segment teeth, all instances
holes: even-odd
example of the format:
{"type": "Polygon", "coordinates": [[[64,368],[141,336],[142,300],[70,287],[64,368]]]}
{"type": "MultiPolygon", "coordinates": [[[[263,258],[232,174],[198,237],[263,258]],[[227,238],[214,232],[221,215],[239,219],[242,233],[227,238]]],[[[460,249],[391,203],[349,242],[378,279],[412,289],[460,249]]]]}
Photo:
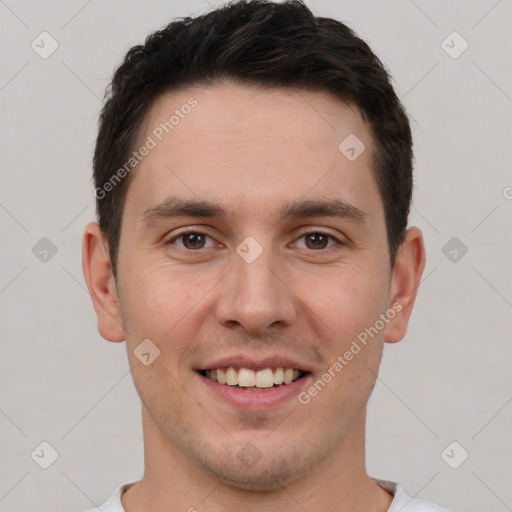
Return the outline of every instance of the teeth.
{"type": "Polygon", "coordinates": [[[257,388],[268,389],[276,385],[289,384],[299,378],[302,372],[297,369],[280,367],[276,368],[267,368],[255,371],[251,369],[244,368],[236,369],[232,366],[227,368],[219,368],[206,371],[206,376],[219,383],[231,386],[237,386],[245,388],[257,388]]]}
{"type": "Polygon", "coordinates": [[[222,384],[226,384],[226,373],[224,369],[220,368],[218,368],[216,374],[217,372],[217,381],[222,384]]]}
{"type": "Polygon", "coordinates": [[[255,385],[259,388],[269,388],[273,386],[274,382],[274,374],[271,368],[260,370],[256,372],[255,385]]]}
{"type": "Polygon", "coordinates": [[[256,383],[255,374],[253,370],[249,369],[241,368],[238,375],[238,385],[241,387],[254,387],[256,383]]]}
{"type": "Polygon", "coordinates": [[[234,368],[233,367],[229,367],[226,372],[226,384],[229,385],[233,386],[238,384],[238,375],[234,368]]]}

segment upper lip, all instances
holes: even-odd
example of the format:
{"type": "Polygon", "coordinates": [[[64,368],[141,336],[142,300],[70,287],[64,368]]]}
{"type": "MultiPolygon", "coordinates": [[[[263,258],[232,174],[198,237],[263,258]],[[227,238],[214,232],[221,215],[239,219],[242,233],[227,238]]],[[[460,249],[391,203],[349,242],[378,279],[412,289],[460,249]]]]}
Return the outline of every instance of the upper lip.
{"type": "Polygon", "coordinates": [[[255,370],[259,370],[267,368],[277,368],[281,367],[286,368],[293,368],[305,372],[309,372],[311,371],[309,367],[291,358],[279,355],[272,355],[262,358],[250,357],[246,355],[238,355],[234,356],[227,356],[216,360],[201,367],[196,369],[203,370],[232,367],[237,368],[245,368],[255,370]]]}

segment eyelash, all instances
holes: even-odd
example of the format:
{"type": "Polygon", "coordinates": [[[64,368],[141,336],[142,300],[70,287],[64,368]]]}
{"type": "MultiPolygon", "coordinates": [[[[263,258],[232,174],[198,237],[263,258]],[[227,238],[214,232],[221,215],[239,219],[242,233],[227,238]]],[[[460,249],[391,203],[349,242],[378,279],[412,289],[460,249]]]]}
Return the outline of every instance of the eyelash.
{"type": "MultiPolygon", "coordinates": [[[[310,251],[317,252],[326,252],[334,248],[337,244],[338,246],[345,245],[341,241],[329,233],[319,230],[311,230],[301,234],[298,238],[299,239],[309,235],[317,234],[328,237],[337,243],[327,248],[321,249],[309,249],[310,251]]],[[[207,237],[212,238],[208,234],[195,229],[188,229],[183,231],[176,235],[171,239],[166,242],[166,245],[171,245],[177,240],[187,235],[191,234],[204,235],[207,237]]],[[[181,249],[188,252],[199,252],[208,248],[195,249],[188,249],[184,247],[178,247],[181,249]]]]}

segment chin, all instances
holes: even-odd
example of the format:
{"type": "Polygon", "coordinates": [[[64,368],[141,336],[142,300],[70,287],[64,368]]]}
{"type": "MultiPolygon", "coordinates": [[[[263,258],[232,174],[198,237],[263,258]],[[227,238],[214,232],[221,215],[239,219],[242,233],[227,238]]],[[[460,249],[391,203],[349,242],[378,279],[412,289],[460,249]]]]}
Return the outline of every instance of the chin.
{"type": "Polygon", "coordinates": [[[219,454],[211,456],[200,455],[202,468],[214,477],[230,487],[251,491],[271,491],[278,490],[289,485],[308,473],[314,465],[315,460],[306,460],[306,455],[303,450],[294,450],[286,454],[274,449],[270,449],[264,453],[259,452],[251,461],[252,443],[248,442],[241,448],[237,449],[232,446],[224,452],[224,457],[219,454]]]}
{"type": "Polygon", "coordinates": [[[287,470],[271,468],[265,468],[257,470],[251,469],[244,469],[235,471],[231,468],[217,467],[213,468],[206,468],[213,476],[222,481],[224,485],[242,490],[263,492],[261,491],[275,491],[287,486],[297,479],[300,475],[297,470],[287,470]]]}

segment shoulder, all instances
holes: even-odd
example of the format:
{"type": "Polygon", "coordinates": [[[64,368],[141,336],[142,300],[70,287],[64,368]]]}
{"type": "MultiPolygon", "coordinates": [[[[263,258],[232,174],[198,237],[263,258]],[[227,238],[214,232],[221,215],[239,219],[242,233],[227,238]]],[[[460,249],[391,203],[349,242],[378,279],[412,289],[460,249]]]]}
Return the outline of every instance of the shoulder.
{"type": "Polygon", "coordinates": [[[130,482],[125,482],[119,486],[105,503],[98,507],[92,508],[87,510],[86,512],[125,512],[121,500],[121,495],[132,485],[137,481],[128,481],[130,482]]]}
{"type": "Polygon", "coordinates": [[[451,512],[446,509],[436,504],[419,499],[413,498],[408,495],[400,484],[393,482],[373,479],[376,483],[392,494],[394,498],[390,507],[387,512],[451,512]]]}

